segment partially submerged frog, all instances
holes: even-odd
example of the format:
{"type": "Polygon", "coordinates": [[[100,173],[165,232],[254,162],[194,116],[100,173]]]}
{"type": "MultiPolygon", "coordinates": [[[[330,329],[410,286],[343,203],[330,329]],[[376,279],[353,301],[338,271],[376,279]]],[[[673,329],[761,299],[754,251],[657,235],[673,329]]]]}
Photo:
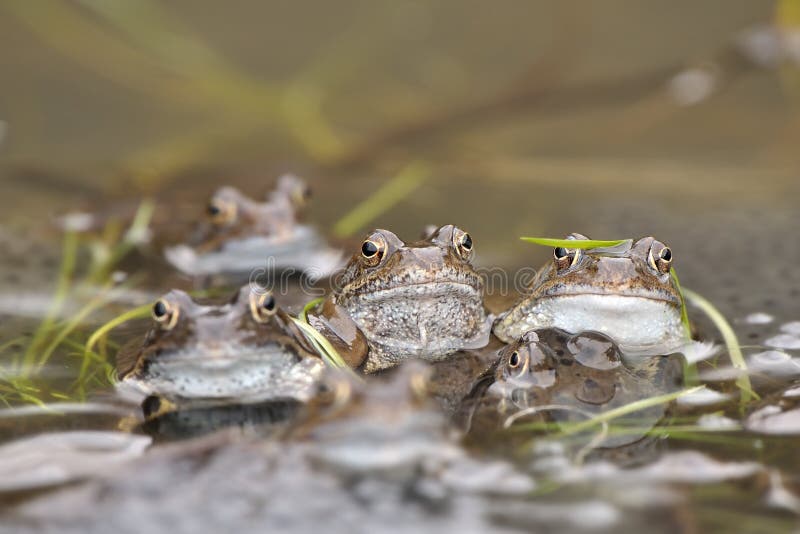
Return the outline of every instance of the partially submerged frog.
{"type": "Polygon", "coordinates": [[[489,342],[490,322],[483,305],[483,281],[470,262],[474,245],[469,234],[451,224],[434,230],[427,239],[407,244],[388,230],[374,230],[364,240],[359,251],[351,258],[338,282],[339,288],[314,310],[309,313],[309,323],[331,340],[351,365],[356,366],[364,362],[364,371],[371,372],[391,367],[409,358],[416,358],[432,361],[440,360],[459,350],[483,347],[489,342]]]}
{"type": "Polygon", "coordinates": [[[460,456],[446,418],[428,394],[429,368],[420,361],[403,363],[388,379],[378,378],[368,383],[342,371],[329,370],[321,382],[320,392],[308,406],[306,417],[292,432],[292,438],[314,443],[313,455],[327,464],[353,472],[395,469],[426,460],[431,461],[460,456]]]}
{"type": "Polygon", "coordinates": [[[193,275],[206,275],[249,272],[259,268],[284,270],[293,269],[318,277],[328,276],[342,264],[342,251],[331,249],[314,228],[299,222],[299,214],[310,198],[310,189],[303,181],[293,175],[283,175],[264,203],[248,197],[234,187],[225,186],[215,192],[208,203],[204,220],[200,221],[187,243],[164,249],[167,260],[183,272],[193,275]]]}
{"type": "MultiPolygon", "coordinates": [[[[682,358],[677,355],[633,361],[625,361],[619,348],[609,337],[597,332],[572,334],[559,329],[551,328],[526,332],[520,340],[505,347],[501,352],[494,374],[494,382],[488,390],[492,395],[501,398],[504,411],[518,412],[523,409],[555,422],[584,420],[589,416],[616,408],[641,399],[676,391],[682,385],[682,358]]],[[[618,446],[636,441],[665,415],[665,406],[661,404],[634,414],[638,426],[643,428],[642,433],[633,432],[603,440],[603,446],[618,446]]]]}
{"type": "Polygon", "coordinates": [[[322,360],[307,347],[304,339],[285,312],[279,308],[272,293],[254,290],[244,285],[229,303],[221,305],[203,305],[196,302],[187,294],[177,289],[169,292],[154,304],[152,312],[154,323],[142,342],[125,346],[118,357],[118,374],[122,393],[133,392],[145,396],[152,395],[176,402],[203,401],[256,402],[291,399],[305,401],[313,394],[316,381],[324,366],[322,360]]]}
{"type": "MultiPolygon", "coordinates": [[[[627,353],[667,353],[685,343],[685,334],[681,320],[681,295],[670,273],[673,260],[672,250],[652,237],[644,237],[634,242],[607,249],[582,249],[555,248],[553,260],[540,269],[524,297],[499,319],[494,327],[494,333],[504,342],[513,342],[530,329],[556,327],[571,332],[596,331],[606,333],[627,353]]],[[[571,234],[567,239],[582,240],[589,239],[579,234],[571,234]]]]}

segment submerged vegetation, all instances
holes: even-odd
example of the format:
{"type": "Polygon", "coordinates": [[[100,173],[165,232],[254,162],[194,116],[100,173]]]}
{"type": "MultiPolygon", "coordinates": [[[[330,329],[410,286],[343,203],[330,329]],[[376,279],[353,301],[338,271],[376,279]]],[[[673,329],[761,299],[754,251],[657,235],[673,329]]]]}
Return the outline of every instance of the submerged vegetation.
{"type": "MultiPolygon", "coordinates": [[[[114,370],[110,362],[109,350],[117,347],[98,335],[86,336],[85,327],[100,310],[105,313],[118,307],[115,300],[120,292],[133,288],[137,284],[136,276],[115,280],[113,273],[115,267],[133,248],[147,241],[147,234],[154,207],[152,201],[143,201],[125,232],[117,220],[108,222],[99,236],[75,227],[69,216],[65,218],[62,257],[56,289],[47,311],[22,352],[5,359],[0,376],[0,400],[8,406],[19,401],[43,405],[51,400],[85,400],[89,390],[107,388],[113,381],[114,370]],[[64,362],[52,362],[55,353],[80,369],[73,382],[63,384],[63,389],[54,388],[51,380],[47,377],[48,367],[64,365],[64,362]],[[88,251],[89,263],[85,268],[78,270],[78,256],[88,251]],[[82,303],[76,311],[66,314],[63,307],[68,304],[82,303]]],[[[131,312],[123,313],[111,326],[141,315],[141,307],[131,312]]],[[[13,346],[5,345],[2,349],[9,350],[13,346]]]]}

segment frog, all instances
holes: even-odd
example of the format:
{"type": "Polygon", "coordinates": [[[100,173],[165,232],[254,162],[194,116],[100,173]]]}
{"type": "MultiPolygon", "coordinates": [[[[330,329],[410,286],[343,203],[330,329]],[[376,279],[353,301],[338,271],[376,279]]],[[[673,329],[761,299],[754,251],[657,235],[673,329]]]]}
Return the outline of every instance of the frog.
{"type": "MultiPolygon", "coordinates": [[[[492,332],[506,343],[516,341],[528,330],[551,327],[561,328],[569,332],[598,331],[610,336],[626,354],[664,354],[678,348],[688,340],[682,321],[682,294],[671,272],[674,257],[670,248],[653,237],[644,237],[634,241],[626,241],[616,247],[588,249],[557,247],[553,250],[553,258],[538,271],[530,285],[517,302],[497,319],[492,332]]],[[[567,240],[587,240],[586,235],[570,234],[567,240]]]]}
{"type": "MultiPolygon", "coordinates": [[[[556,422],[579,421],[642,399],[677,391],[683,384],[683,357],[676,353],[654,358],[628,360],[619,347],[609,336],[593,331],[572,334],[556,327],[527,331],[519,340],[504,347],[493,371],[493,381],[486,394],[498,400],[500,413],[509,413],[515,418],[528,415],[556,422]]],[[[630,431],[622,435],[605,437],[602,441],[602,447],[616,447],[636,442],[645,436],[648,429],[663,419],[667,412],[664,403],[635,413],[636,426],[642,428],[641,432],[630,431]]]]}
{"type": "Polygon", "coordinates": [[[311,190],[303,180],[293,175],[283,175],[263,202],[251,198],[233,186],[221,186],[209,199],[204,214],[185,243],[166,247],[164,253],[168,262],[186,274],[198,276],[226,273],[248,273],[256,269],[294,270],[321,278],[331,274],[343,264],[343,253],[327,244],[323,236],[313,227],[302,222],[302,215],[311,198],[311,190]]]}
{"type": "Polygon", "coordinates": [[[452,224],[437,228],[422,240],[406,243],[389,230],[377,229],[369,232],[336,280],[333,292],[308,314],[310,324],[329,340],[352,367],[361,367],[366,374],[390,368],[407,359],[414,358],[430,361],[442,361],[458,351],[483,347],[489,342],[492,318],[486,311],[483,301],[484,280],[470,263],[474,250],[471,235],[452,224]]]}
{"type": "Polygon", "coordinates": [[[238,404],[282,400],[306,401],[313,395],[315,384],[324,366],[323,361],[310,347],[287,313],[279,307],[274,296],[270,291],[245,285],[225,304],[200,304],[183,291],[174,289],[157,300],[152,307],[152,325],[142,340],[135,340],[123,347],[117,358],[118,391],[124,396],[132,399],[156,397],[176,406],[234,403],[238,404]]]}
{"type": "Polygon", "coordinates": [[[310,450],[315,459],[333,467],[355,473],[396,469],[407,464],[426,460],[452,458],[460,455],[447,419],[429,393],[431,370],[423,361],[407,361],[398,366],[392,373],[366,381],[354,374],[331,368],[327,369],[318,387],[316,396],[307,405],[302,418],[286,437],[292,441],[313,444],[310,450]]]}
{"type": "MultiPolygon", "coordinates": [[[[402,525],[399,531],[463,531],[488,532],[503,527],[489,521],[491,508],[499,498],[524,499],[537,485],[520,467],[500,459],[474,455],[460,445],[460,435],[452,430],[448,417],[439,411],[427,392],[429,376],[428,364],[420,361],[407,361],[385,374],[363,378],[355,373],[326,368],[314,399],[303,407],[304,414],[282,434],[269,436],[227,430],[169,445],[154,445],[140,457],[116,462],[115,469],[91,470],[70,486],[37,493],[1,518],[8,531],[52,530],[67,523],[73,532],[126,531],[133,510],[151,510],[158,520],[145,524],[149,532],[211,530],[310,532],[323,524],[332,532],[385,532],[387,525],[402,525]]],[[[71,465],[91,463],[97,451],[88,451],[77,457],[74,451],[67,459],[71,465]]],[[[52,463],[57,475],[68,470],[57,459],[52,463]]],[[[5,462],[15,468],[20,462],[13,456],[5,462]]],[[[31,455],[31,450],[17,448],[19,454],[31,455]]]]}

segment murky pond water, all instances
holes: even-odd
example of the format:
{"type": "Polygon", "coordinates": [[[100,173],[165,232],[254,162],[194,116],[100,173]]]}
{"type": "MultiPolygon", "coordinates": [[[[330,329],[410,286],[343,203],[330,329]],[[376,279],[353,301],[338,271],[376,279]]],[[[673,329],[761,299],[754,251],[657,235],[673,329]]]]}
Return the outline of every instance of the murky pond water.
{"type": "MultiPolygon", "coordinates": [[[[606,7],[567,8],[557,3],[508,4],[490,13],[477,4],[316,3],[312,11],[288,5],[225,7],[213,3],[87,2],[41,4],[9,1],[0,18],[0,188],[0,397],[0,531],[153,532],[278,531],[438,531],[791,532],[799,528],[800,476],[796,455],[800,430],[800,241],[797,49],[773,39],[796,22],[791,2],[614,2],[606,7]],[[491,384],[502,342],[423,368],[404,368],[345,385],[334,380],[328,391],[348,393],[303,407],[291,402],[179,411],[141,424],[142,408],[117,397],[111,381],[119,348],[145,334],[151,322],[141,313],[92,339],[97,328],[175,288],[225,301],[243,280],[181,274],[164,257],[163,248],[183,242],[215,189],[228,184],[258,198],[286,171],[308,180],[314,193],[304,218],[334,247],[353,253],[370,227],[388,228],[409,242],[427,225],[454,224],[470,231],[475,249],[473,264],[488,275],[486,303],[491,313],[505,310],[516,299],[515,276],[550,260],[553,250],[518,241],[524,235],[561,237],[576,231],[598,240],[652,235],[670,246],[681,284],[703,296],[732,326],[748,371],[731,364],[730,343],[703,309],[689,302],[695,337],[714,346],[713,355],[690,367],[675,356],[632,365],[588,358],[574,339],[551,338],[561,378],[540,397],[491,384]]],[[[283,288],[279,304],[295,315],[327,285],[302,288],[295,276],[283,288]]],[[[708,345],[686,353],[699,359],[708,345]]]]}

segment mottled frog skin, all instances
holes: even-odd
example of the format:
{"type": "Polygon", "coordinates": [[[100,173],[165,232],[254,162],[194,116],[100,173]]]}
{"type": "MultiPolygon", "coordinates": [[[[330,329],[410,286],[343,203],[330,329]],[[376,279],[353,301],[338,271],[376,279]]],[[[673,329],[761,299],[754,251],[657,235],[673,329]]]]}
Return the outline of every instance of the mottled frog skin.
{"type": "Polygon", "coordinates": [[[472,239],[465,231],[449,224],[433,231],[427,239],[407,244],[388,230],[375,230],[366,237],[359,251],[351,258],[338,282],[339,288],[309,315],[310,322],[336,345],[353,366],[364,362],[364,371],[370,372],[392,367],[409,358],[415,358],[432,361],[440,360],[459,350],[482,347],[489,343],[490,323],[483,305],[483,281],[470,262],[473,251],[472,239]]]}
{"type": "MultiPolygon", "coordinates": [[[[669,352],[685,342],[685,334],[681,321],[681,295],[670,274],[673,257],[671,250],[653,237],[645,237],[633,242],[627,242],[615,248],[582,250],[578,249],[555,248],[553,260],[541,268],[520,301],[499,318],[494,327],[494,334],[505,342],[513,342],[531,329],[555,327],[571,332],[596,331],[609,335],[626,353],[644,352],[657,354],[669,352]]],[[[567,239],[584,240],[588,238],[579,234],[571,234],[567,239]]]]}
{"type": "Polygon", "coordinates": [[[251,290],[250,286],[243,286],[230,302],[220,305],[199,304],[183,291],[173,289],[153,305],[153,325],[142,342],[135,342],[123,348],[118,357],[118,373],[122,392],[134,391],[146,396],[151,395],[178,402],[206,400],[240,402],[255,402],[284,399],[306,400],[313,392],[314,384],[323,366],[321,359],[312,353],[286,313],[278,307],[272,293],[251,290]]]}

